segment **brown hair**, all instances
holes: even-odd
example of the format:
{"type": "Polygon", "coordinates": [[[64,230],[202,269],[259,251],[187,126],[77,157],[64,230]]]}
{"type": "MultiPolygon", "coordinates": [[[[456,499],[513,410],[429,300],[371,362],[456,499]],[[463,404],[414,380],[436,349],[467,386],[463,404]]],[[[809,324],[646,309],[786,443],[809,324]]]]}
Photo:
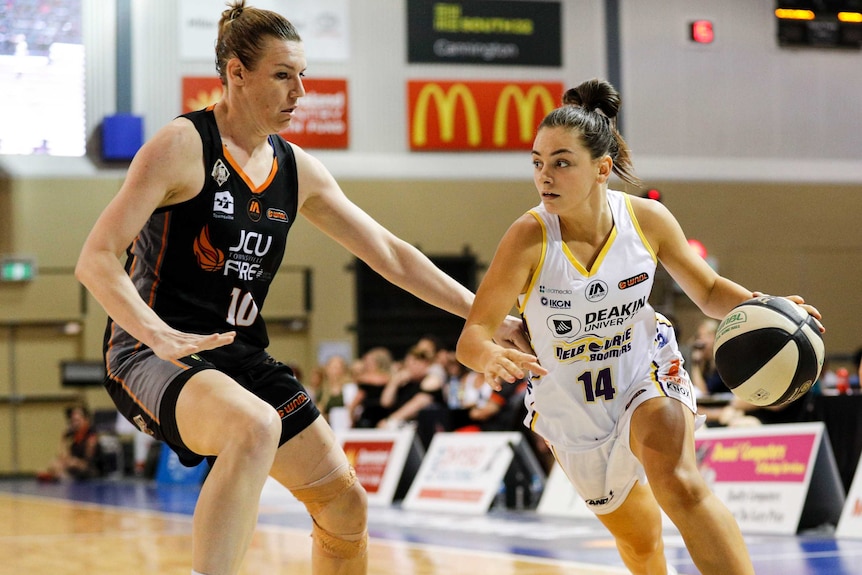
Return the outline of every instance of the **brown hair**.
{"type": "Polygon", "coordinates": [[[621,107],[621,98],[616,89],[606,80],[592,79],[566,91],[563,97],[563,105],[549,113],[539,125],[539,129],[546,127],[562,127],[578,131],[585,145],[589,150],[593,160],[608,154],[613,162],[613,170],[622,180],[640,188],[641,180],[635,175],[631,159],[630,149],[616,128],[616,119],[621,107]]]}
{"type": "Polygon", "coordinates": [[[228,8],[221,16],[216,47],[216,69],[223,85],[226,85],[226,65],[230,58],[237,57],[247,69],[253,70],[260,58],[264,41],[271,36],[281,40],[301,42],[301,38],[293,25],[285,18],[276,12],[245,6],[245,0],[235,0],[227,4],[228,8]]]}

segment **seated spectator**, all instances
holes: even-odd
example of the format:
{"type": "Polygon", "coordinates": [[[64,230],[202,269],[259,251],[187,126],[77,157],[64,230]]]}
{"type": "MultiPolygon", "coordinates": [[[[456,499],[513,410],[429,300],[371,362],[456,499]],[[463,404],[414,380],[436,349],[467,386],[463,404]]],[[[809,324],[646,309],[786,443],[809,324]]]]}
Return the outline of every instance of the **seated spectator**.
{"type": "Polygon", "coordinates": [[[389,350],[383,347],[376,347],[367,351],[359,361],[359,365],[354,370],[353,378],[357,386],[356,392],[352,400],[348,403],[347,407],[356,428],[375,428],[380,420],[384,419],[391,411],[381,405],[381,397],[386,385],[392,377],[392,369],[393,359],[389,350]]]}
{"type": "Polygon", "coordinates": [[[67,428],[63,435],[58,453],[47,470],[40,472],[37,476],[40,481],[57,481],[64,479],[84,480],[99,477],[103,475],[101,456],[98,433],[92,428],[91,417],[88,408],[78,405],[66,409],[67,428]]]}
{"type": "Polygon", "coordinates": [[[737,427],[756,426],[766,424],[806,422],[813,420],[813,394],[810,393],[790,403],[774,407],[763,407],[754,405],[735,397],[724,407],[717,410],[714,414],[707,413],[708,423],[729,427],[737,427]]]}
{"type": "Polygon", "coordinates": [[[443,393],[445,381],[445,370],[431,367],[436,364],[436,355],[431,355],[429,350],[414,346],[406,355],[401,369],[396,372],[387,384],[381,397],[381,405],[391,410],[390,415],[378,422],[377,427],[399,427],[405,423],[415,421],[420,411],[433,406],[444,406],[443,393]]]}
{"type": "Polygon", "coordinates": [[[345,389],[350,390],[353,383],[351,374],[347,360],[339,355],[334,355],[326,360],[321,370],[321,379],[316,404],[323,415],[327,417],[332,408],[345,407],[352,398],[352,394],[345,402],[345,389]]]}
{"type": "Polygon", "coordinates": [[[451,413],[451,426],[456,431],[505,431],[520,430],[521,422],[516,419],[521,410],[527,385],[526,379],[512,384],[504,383],[499,390],[495,390],[485,379],[483,374],[471,371],[465,375],[464,396],[465,402],[463,407],[451,413]]]}
{"type": "Polygon", "coordinates": [[[437,376],[441,377],[445,382],[447,379],[447,369],[449,365],[450,355],[454,357],[454,352],[445,348],[438,337],[432,334],[424,334],[414,345],[415,349],[433,358],[431,365],[431,370],[437,376]]]}
{"type": "Polygon", "coordinates": [[[715,337],[715,331],[718,325],[717,319],[708,318],[700,323],[697,329],[694,341],[691,347],[690,358],[691,364],[685,366],[698,395],[708,395],[720,393],[727,393],[729,390],[722,380],[714,364],[713,360],[715,337]]]}

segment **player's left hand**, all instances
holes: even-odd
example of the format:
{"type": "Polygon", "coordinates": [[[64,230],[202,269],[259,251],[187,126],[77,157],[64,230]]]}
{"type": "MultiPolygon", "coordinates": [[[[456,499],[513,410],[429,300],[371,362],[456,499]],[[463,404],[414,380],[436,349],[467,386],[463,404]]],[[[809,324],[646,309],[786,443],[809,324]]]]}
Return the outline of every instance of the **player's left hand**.
{"type": "MultiPolygon", "coordinates": [[[[814,318],[818,326],[820,333],[825,333],[826,329],[821,322],[822,316],[818,309],[809,304],[806,304],[804,298],[798,295],[789,295],[787,296],[781,296],[800,306],[814,318]]],[[[766,294],[762,292],[756,291],[752,293],[754,297],[760,297],[766,294]]]]}
{"type": "Polygon", "coordinates": [[[497,330],[494,337],[494,341],[501,346],[519,350],[525,353],[532,354],[533,352],[532,347],[523,326],[523,322],[518,318],[510,315],[505,318],[503,322],[497,330]]]}

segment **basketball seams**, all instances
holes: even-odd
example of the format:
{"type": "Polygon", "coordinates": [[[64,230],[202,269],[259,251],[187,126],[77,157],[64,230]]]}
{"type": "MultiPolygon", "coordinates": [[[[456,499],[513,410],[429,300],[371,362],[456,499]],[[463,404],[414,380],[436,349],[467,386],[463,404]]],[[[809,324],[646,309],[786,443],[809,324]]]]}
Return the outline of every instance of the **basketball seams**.
{"type": "Polygon", "coordinates": [[[765,296],[744,302],[729,312],[717,329],[714,350],[716,368],[729,389],[740,398],[759,406],[776,406],[796,400],[807,392],[819,376],[825,358],[825,348],[817,323],[804,309],[788,299],[765,296]]]}

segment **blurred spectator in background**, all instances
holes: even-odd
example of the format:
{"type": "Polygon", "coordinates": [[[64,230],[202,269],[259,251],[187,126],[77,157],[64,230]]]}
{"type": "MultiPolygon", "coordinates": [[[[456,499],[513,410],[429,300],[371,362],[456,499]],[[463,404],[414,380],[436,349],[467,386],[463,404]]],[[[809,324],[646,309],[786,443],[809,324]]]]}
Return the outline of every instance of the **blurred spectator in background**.
{"type": "Polygon", "coordinates": [[[767,424],[804,422],[814,420],[814,394],[810,392],[795,401],[780,406],[770,407],[760,407],[735,397],[724,407],[719,409],[715,412],[707,414],[708,423],[729,427],[746,427],[767,424]]]}
{"type": "Polygon", "coordinates": [[[393,358],[391,352],[386,347],[376,347],[367,351],[358,361],[359,365],[354,370],[354,380],[357,385],[357,391],[352,401],[348,403],[348,410],[354,422],[354,427],[361,428],[376,428],[379,421],[383,419],[389,414],[390,410],[381,405],[381,397],[386,385],[392,377],[393,358]]]}
{"type": "Polygon", "coordinates": [[[432,407],[444,407],[443,390],[446,379],[445,369],[441,369],[435,352],[423,346],[417,345],[410,349],[404,359],[402,367],[396,372],[387,384],[381,397],[381,405],[392,410],[385,418],[378,422],[377,427],[396,428],[407,422],[415,421],[421,410],[432,407]]]}
{"type": "Polygon", "coordinates": [[[316,401],[319,410],[326,416],[333,407],[344,407],[349,404],[355,394],[355,386],[348,362],[343,356],[333,355],[327,359],[321,368],[321,379],[316,401]],[[345,402],[345,390],[349,396],[345,402]]]}
{"type": "Polygon", "coordinates": [[[730,392],[722,380],[716,368],[713,360],[715,337],[715,332],[719,322],[711,318],[707,318],[699,324],[691,347],[690,358],[691,364],[685,366],[691,377],[692,383],[695,387],[699,395],[709,395],[730,392]]]}
{"type": "Polygon", "coordinates": [[[430,370],[432,374],[443,379],[445,382],[447,379],[447,367],[451,351],[446,349],[442,344],[440,338],[432,334],[425,334],[415,343],[414,348],[423,354],[431,357],[432,359],[430,370]]]}
{"type": "Polygon", "coordinates": [[[92,428],[90,412],[85,406],[77,405],[66,409],[67,428],[62,437],[58,454],[47,469],[36,476],[42,481],[56,481],[69,478],[77,480],[84,480],[99,477],[103,474],[98,433],[92,428]]]}
{"type": "Polygon", "coordinates": [[[485,375],[471,370],[464,377],[465,384],[464,403],[460,409],[453,410],[451,414],[452,427],[456,431],[507,431],[518,430],[522,427],[521,423],[517,418],[523,404],[527,383],[526,379],[510,384],[505,382],[499,390],[495,390],[485,379],[485,375]]]}
{"type": "Polygon", "coordinates": [[[349,409],[357,393],[357,385],[353,380],[353,374],[347,361],[342,355],[334,355],[327,359],[321,369],[321,379],[317,403],[318,408],[335,431],[352,428],[352,419],[349,414],[349,409]]]}

